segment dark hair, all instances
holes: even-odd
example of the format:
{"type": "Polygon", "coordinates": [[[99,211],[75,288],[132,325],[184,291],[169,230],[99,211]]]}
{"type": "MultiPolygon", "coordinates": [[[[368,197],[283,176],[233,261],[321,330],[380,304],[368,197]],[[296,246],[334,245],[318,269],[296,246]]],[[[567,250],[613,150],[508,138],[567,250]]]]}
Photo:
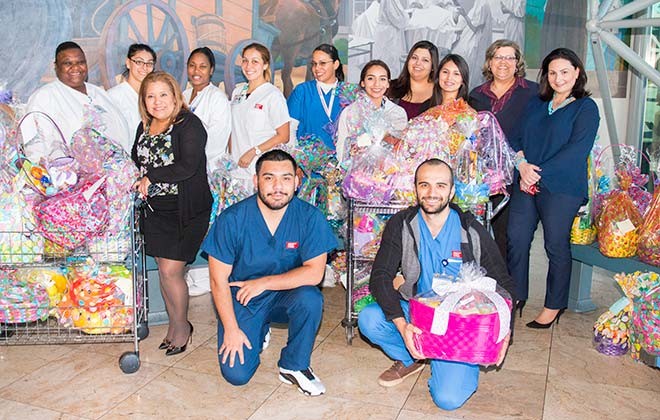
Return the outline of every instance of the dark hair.
{"type": "Polygon", "coordinates": [[[72,41],[66,41],[61,43],[56,47],[55,58],[55,62],[57,59],[57,55],[61,52],[67,50],[73,49],[77,49],[84,53],[84,52],[80,46],[76,43],[72,41]]]}
{"type": "Polygon", "coordinates": [[[360,82],[363,82],[366,76],[368,70],[372,67],[379,66],[385,69],[386,71],[388,80],[391,79],[391,74],[390,70],[388,66],[385,62],[381,60],[376,59],[368,62],[363,66],[360,76],[360,82]]]}
{"type": "MultiPolygon", "coordinates": [[[[429,51],[431,58],[431,71],[429,75],[429,81],[434,82],[439,68],[439,55],[438,48],[431,42],[426,40],[422,40],[413,45],[408,54],[403,67],[401,73],[397,79],[392,80],[388,93],[388,97],[392,99],[398,99],[402,98],[411,92],[410,83],[410,74],[408,68],[408,64],[411,59],[414,52],[418,49],[424,49],[429,51]]],[[[434,93],[435,93],[435,86],[438,83],[434,83],[434,93]]],[[[432,98],[436,96],[435,94],[432,98]]]]}
{"type": "Polygon", "coordinates": [[[449,169],[451,181],[450,182],[450,187],[454,186],[454,172],[452,168],[448,163],[441,159],[437,158],[430,158],[423,162],[416,168],[414,176],[414,181],[415,185],[417,184],[418,174],[421,167],[425,165],[436,166],[440,166],[444,165],[449,169]]]}
{"type": "MultiPolygon", "coordinates": [[[[157,54],[149,45],[145,44],[138,43],[134,43],[129,46],[127,54],[127,59],[132,59],[138,52],[143,51],[148,52],[152,57],[154,64],[156,63],[157,59],[157,54]]],[[[127,78],[129,71],[127,67],[122,74],[123,78],[127,78]]]]}
{"type": "Polygon", "coordinates": [[[264,68],[263,75],[264,79],[268,82],[271,82],[271,69],[270,65],[271,57],[271,53],[267,47],[257,42],[254,42],[249,44],[243,48],[241,54],[242,58],[249,49],[255,49],[261,56],[266,68],[264,68]]]}
{"type": "Polygon", "coordinates": [[[270,161],[289,161],[293,166],[294,176],[297,170],[297,164],[294,158],[288,153],[280,149],[273,149],[262,154],[257,160],[255,166],[257,176],[261,169],[263,162],[270,161]]]}
{"type": "Polygon", "coordinates": [[[574,98],[579,99],[583,97],[591,96],[590,92],[586,90],[587,78],[586,72],[582,62],[575,52],[566,48],[558,48],[549,53],[543,60],[539,77],[539,97],[544,101],[548,101],[552,99],[554,92],[548,81],[548,69],[551,62],[557,59],[564,59],[570,62],[573,67],[579,70],[578,77],[572,89],[571,94],[574,98]]]}
{"type": "Polygon", "coordinates": [[[505,47],[513,48],[515,52],[516,62],[516,70],[514,77],[524,78],[526,74],[526,63],[523,56],[522,51],[519,45],[513,41],[506,39],[500,39],[493,42],[486,50],[484,63],[482,67],[482,74],[486,80],[491,81],[495,78],[490,68],[490,62],[495,56],[497,49],[505,47]]]}
{"type": "Polygon", "coordinates": [[[188,65],[193,56],[194,55],[199,53],[205,55],[209,62],[212,69],[214,70],[215,68],[215,57],[211,49],[207,47],[201,47],[194,49],[190,54],[187,61],[188,65]]]}
{"type": "Polygon", "coordinates": [[[321,44],[313,50],[312,54],[317,51],[320,51],[330,56],[333,62],[338,61],[339,65],[335,72],[335,76],[338,81],[344,81],[345,78],[343,70],[343,66],[341,62],[337,48],[330,44],[321,44]]]}
{"type": "MultiPolygon", "coordinates": [[[[467,63],[463,57],[459,55],[455,54],[448,54],[440,60],[438,71],[438,79],[439,81],[440,72],[444,65],[449,62],[453,62],[457,67],[462,78],[462,83],[457,94],[457,99],[461,98],[467,101],[469,92],[468,88],[469,84],[469,67],[467,63]]],[[[440,88],[440,94],[439,103],[442,103],[442,91],[440,88]]]]}

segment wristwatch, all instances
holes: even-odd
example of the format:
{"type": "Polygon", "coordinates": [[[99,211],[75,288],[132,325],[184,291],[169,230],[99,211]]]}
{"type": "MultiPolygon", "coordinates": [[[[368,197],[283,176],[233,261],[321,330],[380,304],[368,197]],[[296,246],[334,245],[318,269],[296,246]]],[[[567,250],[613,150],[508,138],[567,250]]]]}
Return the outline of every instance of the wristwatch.
{"type": "Polygon", "coordinates": [[[260,156],[262,153],[261,148],[260,150],[258,146],[255,146],[254,148],[255,156],[260,156]]]}

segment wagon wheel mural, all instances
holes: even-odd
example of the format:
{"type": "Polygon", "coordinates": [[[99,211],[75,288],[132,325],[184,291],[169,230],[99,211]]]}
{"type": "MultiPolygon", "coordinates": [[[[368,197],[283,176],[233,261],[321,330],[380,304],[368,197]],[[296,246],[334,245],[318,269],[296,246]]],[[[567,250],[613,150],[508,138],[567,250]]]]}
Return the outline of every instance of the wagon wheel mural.
{"type": "Polygon", "coordinates": [[[185,86],[187,76],[185,63],[189,52],[189,47],[185,29],[175,10],[162,1],[156,0],[136,0],[128,3],[115,10],[106,22],[101,35],[101,45],[104,46],[100,56],[101,79],[104,87],[110,87],[116,84],[115,76],[123,72],[125,65],[126,52],[129,45],[136,42],[150,45],[156,52],[158,56],[157,69],[166,71],[173,75],[181,85],[185,86]]]}

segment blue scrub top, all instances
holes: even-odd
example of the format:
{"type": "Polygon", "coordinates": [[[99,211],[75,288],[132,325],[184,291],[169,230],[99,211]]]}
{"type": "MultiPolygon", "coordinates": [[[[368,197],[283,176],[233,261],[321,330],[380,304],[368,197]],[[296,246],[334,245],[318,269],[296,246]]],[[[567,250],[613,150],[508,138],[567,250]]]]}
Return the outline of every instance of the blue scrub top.
{"type": "Polygon", "coordinates": [[[223,263],[233,266],[228,282],[248,280],[270,275],[282,274],[300,266],[306,261],[337,248],[337,240],[323,215],[318,209],[295,197],[289,204],[275,234],[271,235],[257,203],[257,196],[254,195],[224,210],[216,219],[202,245],[202,250],[223,263]]]}
{"type": "MultiPolygon", "coordinates": [[[[321,99],[318,93],[316,80],[312,80],[298,85],[288,98],[287,103],[289,111],[289,115],[299,121],[296,136],[298,138],[303,136],[313,134],[319,137],[331,150],[335,150],[334,138],[323,127],[330,122],[321,103],[321,99]]],[[[333,104],[332,109],[330,110],[332,121],[337,121],[341,110],[339,97],[336,94],[333,104]]],[[[329,105],[331,95],[331,91],[323,95],[326,105],[329,105]]]]}
{"type": "Polygon", "coordinates": [[[422,215],[420,208],[419,213],[420,236],[419,257],[421,269],[421,274],[417,286],[417,292],[420,293],[426,292],[432,288],[433,277],[435,273],[457,276],[462,264],[461,241],[461,227],[459,215],[455,210],[451,209],[448,217],[444,225],[441,230],[434,239],[422,215]],[[447,261],[445,266],[442,261],[447,261]]]}

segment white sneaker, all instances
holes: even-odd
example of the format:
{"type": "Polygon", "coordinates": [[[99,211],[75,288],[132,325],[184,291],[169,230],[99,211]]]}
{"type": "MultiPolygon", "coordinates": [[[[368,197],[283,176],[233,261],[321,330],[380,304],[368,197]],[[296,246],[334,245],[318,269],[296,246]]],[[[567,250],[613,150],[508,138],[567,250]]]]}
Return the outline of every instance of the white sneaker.
{"type": "Polygon", "coordinates": [[[270,342],[271,336],[271,328],[269,327],[268,331],[264,338],[264,340],[262,346],[262,351],[266,350],[268,347],[270,342]]]}
{"type": "Polygon", "coordinates": [[[312,370],[311,367],[301,371],[293,371],[279,367],[279,378],[281,382],[291,385],[295,384],[301,393],[310,396],[318,396],[324,394],[326,390],[325,386],[312,370]]]}

